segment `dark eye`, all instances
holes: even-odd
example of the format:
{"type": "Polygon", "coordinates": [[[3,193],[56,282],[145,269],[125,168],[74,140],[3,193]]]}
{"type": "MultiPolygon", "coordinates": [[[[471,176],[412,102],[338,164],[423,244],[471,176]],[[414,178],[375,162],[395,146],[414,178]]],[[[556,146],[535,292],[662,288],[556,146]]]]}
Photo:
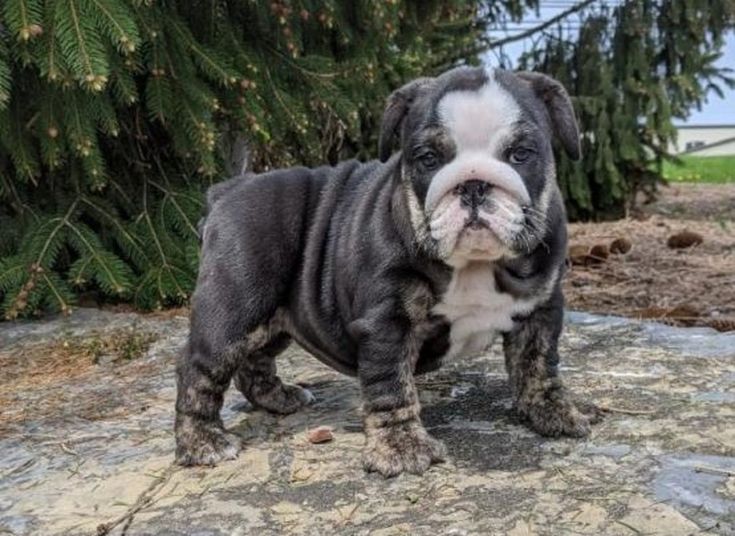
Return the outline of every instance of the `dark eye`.
{"type": "Polygon", "coordinates": [[[533,154],[533,150],[521,147],[510,150],[508,157],[510,163],[515,164],[521,164],[529,160],[533,154]]]}
{"type": "Polygon", "coordinates": [[[428,170],[432,170],[436,168],[439,164],[439,160],[437,154],[432,151],[428,151],[421,154],[418,159],[423,167],[428,170]]]}

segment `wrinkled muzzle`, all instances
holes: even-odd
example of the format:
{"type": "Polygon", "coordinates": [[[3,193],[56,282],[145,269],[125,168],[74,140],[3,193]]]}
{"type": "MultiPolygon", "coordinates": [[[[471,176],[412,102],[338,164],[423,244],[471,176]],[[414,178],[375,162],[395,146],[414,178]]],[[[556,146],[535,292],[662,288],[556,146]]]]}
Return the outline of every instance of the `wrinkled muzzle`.
{"type": "Polygon", "coordinates": [[[430,184],[425,201],[425,209],[428,216],[431,236],[438,242],[441,257],[471,260],[494,260],[510,253],[517,237],[524,229],[525,209],[530,203],[530,196],[520,176],[510,165],[481,154],[471,156],[467,155],[448,164],[435,175],[430,184]]]}

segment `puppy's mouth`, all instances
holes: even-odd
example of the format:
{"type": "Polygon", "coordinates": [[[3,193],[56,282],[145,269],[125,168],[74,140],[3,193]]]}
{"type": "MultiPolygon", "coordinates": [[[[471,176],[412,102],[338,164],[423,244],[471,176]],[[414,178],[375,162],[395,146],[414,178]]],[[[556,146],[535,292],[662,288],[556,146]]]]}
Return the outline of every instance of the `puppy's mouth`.
{"type": "Polygon", "coordinates": [[[523,208],[515,196],[504,189],[485,181],[473,179],[458,184],[440,199],[430,217],[431,234],[438,242],[445,257],[455,256],[474,260],[498,258],[506,254],[524,217],[523,208]]]}
{"type": "Polygon", "coordinates": [[[489,221],[481,215],[481,211],[488,202],[488,197],[494,186],[486,182],[474,179],[461,183],[454,187],[451,194],[459,198],[460,208],[464,209],[468,214],[465,223],[465,227],[470,229],[477,230],[485,229],[492,232],[489,221]]]}

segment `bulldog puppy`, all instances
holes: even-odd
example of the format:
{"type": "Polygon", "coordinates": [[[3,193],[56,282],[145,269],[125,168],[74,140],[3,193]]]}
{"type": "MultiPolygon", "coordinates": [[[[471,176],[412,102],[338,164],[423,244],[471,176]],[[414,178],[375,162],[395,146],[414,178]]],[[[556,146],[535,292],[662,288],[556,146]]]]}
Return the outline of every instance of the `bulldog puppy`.
{"type": "Polygon", "coordinates": [[[293,340],[329,366],[358,378],[362,393],[366,442],[363,467],[389,477],[405,471],[418,474],[447,456],[443,444],[428,434],[422,424],[414,376],[485,349],[495,333],[502,333],[506,365],[517,411],[533,430],[547,436],[586,436],[592,418],[575,405],[559,379],[557,343],[562,327],[563,298],[560,287],[566,252],[565,211],[556,181],[552,144],[554,138],[574,160],[580,153],[578,129],[568,95],[558,82],[542,74],[460,67],[438,77],[415,80],[391,94],[383,117],[378,162],[346,161],[334,167],[285,169],[235,178],[210,188],[207,215],[202,226],[202,260],[192,304],[190,340],[177,365],[176,458],[181,465],[211,465],[237,456],[240,440],[224,430],[220,414],[224,393],[231,381],[254,406],[285,415],[313,401],[308,390],[281,382],[274,359],[293,340]],[[391,156],[396,137],[401,151],[391,156]]]}

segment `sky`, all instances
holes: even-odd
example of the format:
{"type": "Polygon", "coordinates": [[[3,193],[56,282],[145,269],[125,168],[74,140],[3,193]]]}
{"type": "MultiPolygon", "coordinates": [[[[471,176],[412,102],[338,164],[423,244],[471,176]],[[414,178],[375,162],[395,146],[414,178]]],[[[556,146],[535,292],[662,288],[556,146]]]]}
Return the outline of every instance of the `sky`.
{"type": "MultiPolygon", "coordinates": [[[[676,124],[700,125],[705,124],[735,124],[735,89],[729,89],[723,86],[724,99],[712,92],[708,95],[707,100],[702,106],[701,110],[692,109],[690,115],[686,121],[676,120],[676,124]]],[[[735,70],[735,30],[728,33],[722,57],[717,62],[717,66],[729,67],[735,70]]],[[[505,52],[513,61],[523,52],[525,48],[530,46],[530,41],[528,40],[516,42],[504,47],[505,52]]],[[[564,8],[555,8],[541,7],[539,20],[545,20],[561,12],[564,8]]],[[[502,32],[494,32],[492,37],[503,38],[506,34],[502,32]]],[[[491,65],[497,61],[491,56],[487,56],[486,61],[491,65]]],[[[524,28],[534,25],[533,21],[524,22],[524,28]]],[[[552,2],[546,2],[547,6],[552,2]]],[[[537,18],[532,15],[533,20],[537,18]]],[[[735,72],[730,75],[735,76],[735,72]]]]}
{"type": "MultiPolygon", "coordinates": [[[[686,123],[691,124],[716,124],[720,123],[735,124],[735,90],[724,87],[723,91],[725,95],[724,99],[719,98],[716,94],[710,94],[708,102],[704,104],[701,111],[693,110],[691,115],[686,123]]],[[[718,62],[718,66],[729,67],[735,70],[735,32],[730,31],[728,36],[726,45],[723,51],[723,55],[718,62]]],[[[730,74],[735,77],[735,72],[730,74]]]]}

